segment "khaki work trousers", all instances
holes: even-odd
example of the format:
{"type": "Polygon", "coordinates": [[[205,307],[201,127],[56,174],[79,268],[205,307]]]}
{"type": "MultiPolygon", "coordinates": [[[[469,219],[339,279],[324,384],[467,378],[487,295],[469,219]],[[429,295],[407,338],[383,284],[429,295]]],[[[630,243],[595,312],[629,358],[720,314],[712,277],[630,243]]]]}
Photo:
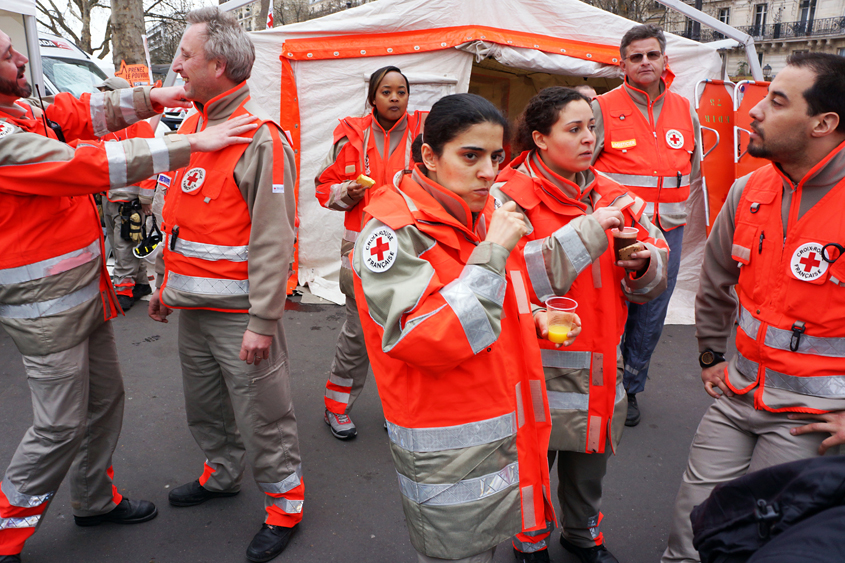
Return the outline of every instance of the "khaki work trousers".
{"type": "Polygon", "coordinates": [[[120,235],[122,221],[120,213],[120,203],[112,202],[103,196],[102,202],[104,219],[106,227],[106,233],[113,252],[114,260],[113,281],[119,293],[126,282],[132,282],[126,286],[132,287],[135,283],[144,284],[149,284],[145,261],[134,256],[132,250],[137,245],[132,242],[122,239],[120,235]]]}
{"type": "Polygon", "coordinates": [[[550,470],[556,457],[559,481],[558,490],[558,498],[561,509],[560,519],[563,537],[572,544],[584,548],[596,547],[600,532],[600,512],[604,477],[606,473],[608,460],[612,452],[609,441],[604,453],[589,454],[584,452],[564,451],[552,451],[548,453],[550,470]]]}
{"type": "MultiPolygon", "coordinates": [[[[188,426],[195,440],[206,456],[206,465],[214,469],[203,486],[212,491],[239,491],[246,457],[252,469],[255,480],[266,493],[270,484],[298,482],[301,474],[301,464],[296,421],[290,389],[288,357],[283,327],[280,319],[270,349],[270,358],[255,366],[238,359],[242,341],[250,316],[245,313],[228,313],[206,310],[181,310],[178,337],[188,426]]],[[[265,508],[270,508],[275,499],[265,494],[265,508]]],[[[301,512],[301,502],[296,508],[301,512]]]]}
{"type": "Polygon", "coordinates": [[[753,408],[753,390],[750,394],[716,399],[705,413],[693,438],[687,467],[677,496],[668,546],[661,559],[662,563],[678,562],[691,563],[701,561],[692,543],[693,535],[690,517],[692,509],[706,500],[715,486],[755,471],[779,464],[818,456],[818,446],[830,435],[826,433],[813,433],[797,436],[790,435],[790,429],[807,424],[813,421],[790,420],[785,413],[773,413],[753,408]]]}
{"type": "Polygon", "coordinates": [[[370,365],[365,344],[364,336],[356,301],[354,295],[346,295],[346,319],[338,336],[335,355],[332,363],[330,375],[325,391],[326,405],[329,410],[338,414],[349,414],[355,401],[362,391],[366,381],[370,365]],[[332,387],[328,384],[332,384],[338,387],[332,387]]]}
{"type": "Polygon", "coordinates": [[[107,513],[115,508],[112,480],[108,475],[122,426],[125,394],[111,321],[102,324],[84,341],[71,349],[43,356],[23,356],[33,404],[33,425],[28,429],[14,454],[4,477],[18,492],[27,495],[44,495],[56,491],[70,469],[72,512],[78,516],[93,516],[107,513]]]}

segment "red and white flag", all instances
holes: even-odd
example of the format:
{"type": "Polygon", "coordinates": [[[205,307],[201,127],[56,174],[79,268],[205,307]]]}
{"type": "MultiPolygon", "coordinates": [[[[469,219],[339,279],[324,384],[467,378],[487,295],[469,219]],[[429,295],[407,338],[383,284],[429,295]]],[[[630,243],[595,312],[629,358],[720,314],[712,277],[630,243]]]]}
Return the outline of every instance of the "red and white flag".
{"type": "Polygon", "coordinates": [[[273,22],[274,18],[273,17],[272,6],[271,9],[268,11],[266,28],[268,29],[273,28],[273,22]]]}

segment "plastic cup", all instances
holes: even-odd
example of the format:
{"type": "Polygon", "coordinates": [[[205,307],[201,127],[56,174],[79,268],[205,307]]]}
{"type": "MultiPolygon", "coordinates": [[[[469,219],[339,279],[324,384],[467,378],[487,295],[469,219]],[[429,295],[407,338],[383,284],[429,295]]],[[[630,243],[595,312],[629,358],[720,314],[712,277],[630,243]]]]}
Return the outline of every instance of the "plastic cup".
{"type": "Polygon", "coordinates": [[[569,334],[576,326],[576,311],[578,304],[575,300],[565,297],[554,297],[547,300],[546,304],[548,320],[548,339],[557,344],[561,344],[566,342],[569,334]]]}
{"type": "Polygon", "coordinates": [[[629,246],[637,243],[638,228],[630,227],[623,227],[621,230],[616,228],[611,229],[611,234],[613,237],[615,255],[617,261],[622,260],[620,254],[620,250],[629,246]]]}

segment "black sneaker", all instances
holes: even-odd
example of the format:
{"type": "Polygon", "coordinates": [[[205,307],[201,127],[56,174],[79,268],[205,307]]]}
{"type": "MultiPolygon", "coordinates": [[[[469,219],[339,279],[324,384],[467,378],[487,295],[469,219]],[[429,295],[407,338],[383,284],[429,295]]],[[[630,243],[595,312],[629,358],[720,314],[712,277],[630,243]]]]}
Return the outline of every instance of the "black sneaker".
{"type": "Polygon", "coordinates": [[[198,480],[182,485],[170,491],[169,496],[169,502],[172,506],[181,507],[195,506],[214,498],[229,497],[237,495],[240,491],[218,492],[209,490],[200,485],[198,480]]]}
{"type": "Polygon", "coordinates": [[[123,295],[117,295],[117,300],[122,310],[126,313],[132,307],[134,303],[134,299],[131,297],[123,295]]]}
{"type": "Polygon", "coordinates": [[[629,427],[633,427],[639,424],[641,417],[636,397],[636,394],[628,394],[627,397],[628,401],[626,418],[625,422],[625,426],[629,427]]]}
{"type": "Polygon", "coordinates": [[[560,542],[564,549],[574,555],[582,563],[620,563],[607,549],[603,544],[601,545],[588,548],[582,548],[570,543],[561,535],[560,542]]]}
{"type": "Polygon", "coordinates": [[[121,524],[135,524],[145,522],[151,520],[157,516],[157,510],[154,504],[145,500],[131,500],[124,497],[120,503],[110,512],[100,515],[84,517],[74,516],[74,520],[76,525],[85,527],[90,526],[95,526],[105,522],[121,524]]]}
{"type": "Polygon", "coordinates": [[[142,284],[136,283],[133,289],[132,297],[134,301],[139,301],[143,296],[151,295],[152,291],[150,284],[142,284]]]}
{"type": "Polygon", "coordinates": [[[518,563],[550,563],[550,559],[547,548],[531,553],[521,552],[514,548],[514,554],[518,563]]]}
{"type": "Polygon", "coordinates": [[[281,554],[287,546],[297,526],[291,527],[274,526],[263,524],[261,530],[255,535],[246,552],[246,556],[249,561],[255,563],[261,563],[269,561],[281,554]]]}

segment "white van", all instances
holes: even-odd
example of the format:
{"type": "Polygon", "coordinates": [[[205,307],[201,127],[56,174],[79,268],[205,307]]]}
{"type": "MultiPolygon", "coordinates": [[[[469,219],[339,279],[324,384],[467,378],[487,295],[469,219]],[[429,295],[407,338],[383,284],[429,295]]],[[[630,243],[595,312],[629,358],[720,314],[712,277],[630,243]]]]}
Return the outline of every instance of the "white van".
{"type": "Polygon", "coordinates": [[[86,92],[91,93],[97,92],[96,86],[104,81],[108,77],[87,54],[72,43],[63,38],[39,32],[39,47],[44,80],[44,91],[42,95],[54,95],[60,92],[68,92],[77,97],[86,92]]]}

